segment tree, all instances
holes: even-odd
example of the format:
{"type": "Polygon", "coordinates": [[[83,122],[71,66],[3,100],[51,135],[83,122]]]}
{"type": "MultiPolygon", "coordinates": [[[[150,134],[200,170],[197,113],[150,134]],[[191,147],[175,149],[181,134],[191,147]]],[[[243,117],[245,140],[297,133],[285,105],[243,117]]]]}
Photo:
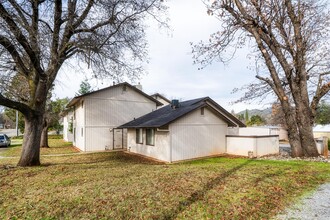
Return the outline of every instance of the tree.
{"type": "Polygon", "coordinates": [[[251,57],[255,58],[258,83],[252,83],[246,86],[247,92],[239,101],[263,97],[264,98],[270,94],[274,95],[279,101],[284,114],[293,156],[317,156],[318,154],[312,131],[316,111],[319,101],[330,91],[329,38],[329,21],[330,15],[325,1],[275,0],[215,0],[210,3],[205,2],[209,14],[214,16],[222,22],[222,29],[211,35],[207,43],[202,42],[193,46],[195,62],[205,66],[215,61],[228,62],[237,49],[246,46],[251,48],[251,57]]]}
{"type": "Polygon", "coordinates": [[[0,81],[1,85],[0,92],[0,104],[10,108],[18,110],[24,115],[25,125],[23,147],[20,159],[18,163],[19,166],[31,166],[40,164],[40,141],[46,107],[48,92],[53,85],[60,69],[65,63],[82,61],[87,63],[97,77],[110,77],[116,79],[126,76],[132,78],[138,77],[142,70],[142,64],[146,59],[146,46],[144,21],[149,18],[156,20],[162,25],[166,25],[163,18],[166,8],[162,0],[147,0],[143,1],[135,0],[122,1],[116,0],[101,1],[89,0],[69,0],[65,1],[59,0],[50,1],[30,0],[26,1],[12,0],[0,1],[0,81]]]}
{"type": "Polygon", "coordinates": [[[75,95],[78,96],[86,94],[92,92],[93,90],[90,84],[86,78],[85,80],[80,83],[80,89],[78,91],[75,95]]]}
{"type": "Polygon", "coordinates": [[[264,119],[259,115],[252,115],[250,119],[251,120],[249,120],[245,123],[249,126],[253,126],[255,125],[257,126],[264,125],[265,123],[265,119],[264,119]]]}
{"type": "Polygon", "coordinates": [[[47,110],[44,116],[44,123],[41,137],[40,146],[42,148],[47,148],[49,147],[48,140],[48,132],[50,128],[55,129],[58,133],[62,128],[60,121],[61,118],[60,113],[65,109],[67,104],[69,103],[69,99],[68,98],[64,98],[62,99],[57,99],[54,101],[50,101],[46,108],[47,110]]]}
{"type": "Polygon", "coordinates": [[[271,120],[271,124],[276,125],[282,126],[286,128],[285,117],[280,103],[276,102],[274,103],[273,103],[272,107],[271,120]]]}
{"type": "Polygon", "coordinates": [[[322,101],[319,106],[317,110],[316,117],[315,123],[323,125],[330,124],[330,105],[325,102],[326,101],[322,101]]]}

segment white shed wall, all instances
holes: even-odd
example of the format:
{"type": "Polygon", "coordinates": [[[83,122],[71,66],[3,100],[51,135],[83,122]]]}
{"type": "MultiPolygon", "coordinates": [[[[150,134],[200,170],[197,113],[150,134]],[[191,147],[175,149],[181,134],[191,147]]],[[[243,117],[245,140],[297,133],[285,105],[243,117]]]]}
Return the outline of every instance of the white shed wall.
{"type": "Polygon", "coordinates": [[[218,117],[211,111],[206,108],[204,110],[204,115],[201,115],[200,108],[187,115],[170,125],[171,143],[171,161],[176,161],[221,154],[221,153],[225,153],[225,149],[227,128],[227,123],[218,117]]]}
{"type": "Polygon", "coordinates": [[[169,145],[170,141],[170,137],[169,132],[163,131],[156,131],[155,134],[155,144],[154,146],[146,145],[146,135],[145,130],[144,128],[143,135],[143,144],[137,144],[136,141],[136,130],[134,129],[128,129],[127,137],[128,143],[127,142],[128,150],[129,151],[135,153],[136,153],[150,157],[160,160],[168,162],[170,162],[170,147],[169,145]]]}

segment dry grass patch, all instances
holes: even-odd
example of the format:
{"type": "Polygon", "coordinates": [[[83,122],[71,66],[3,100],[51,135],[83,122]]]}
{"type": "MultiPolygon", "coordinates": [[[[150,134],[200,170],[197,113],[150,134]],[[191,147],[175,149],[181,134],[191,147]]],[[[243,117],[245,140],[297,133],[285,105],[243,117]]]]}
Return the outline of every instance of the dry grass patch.
{"type": "Polygon", "coordinates": [[[157,163],[144,159],[140,157],[119,152],[106,152],[93,154],[56,157],[42,157],[43,166],[30,168],[5,168],[4,164],[16,164],[17,159],[8,160],[0,160],[0,215],[5,219],[148,219],[267,219],[273,216],[304,193],[311,190],[329,179],[330,165],[325,163],[260,161],[256,160],[225,158],[214,158],[170,165],[157,163]]]}

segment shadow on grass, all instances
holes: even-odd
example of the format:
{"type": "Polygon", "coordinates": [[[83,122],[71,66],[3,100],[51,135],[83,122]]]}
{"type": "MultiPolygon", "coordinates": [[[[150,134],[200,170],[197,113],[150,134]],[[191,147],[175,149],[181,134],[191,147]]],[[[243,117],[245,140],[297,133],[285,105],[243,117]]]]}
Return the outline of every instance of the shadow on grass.
{"type": "Polygon", "coordinates": [[[121,163],[133,165],[131,164],[143,164],[158,165],[162,165],[166,164],[162,162],[158,162],[147,158],[142,157],[138,155],[133,155],[122,152],[102,152],[98,153],[73,155],[67,155],[62,157],[67,157],[67,160],[63,161],[53,162],[46,162],[41,164],[41,166],[46,166],[67,165],[72,165],[95,164],[107,162],[121,163]],[[86,156],[91,158],[89,158],[84,161],[78,158],[81,157],[86,157],[86,156]],[[76,157],[75,158],[71,160],[72,157],[76,157]]]}
{"type": "Polygon", "coordinates": [[[215,187],[221,183],[225,181],[225,179],[233,174],[251,162],[251,160],[249,160],[245,162],[223,173],[222,173],[215,178],[206,183],[203,188],[194,192],[187,198],[179,203],[178,207],[177,207],[166,212],[165,212],[161,218],[162,219],[170,220],[171,219],[176,219],[179,214],[183,212],[189,207],[193,204],[199,201],[203,200],[208,191],[212,190],[215,187]]]}

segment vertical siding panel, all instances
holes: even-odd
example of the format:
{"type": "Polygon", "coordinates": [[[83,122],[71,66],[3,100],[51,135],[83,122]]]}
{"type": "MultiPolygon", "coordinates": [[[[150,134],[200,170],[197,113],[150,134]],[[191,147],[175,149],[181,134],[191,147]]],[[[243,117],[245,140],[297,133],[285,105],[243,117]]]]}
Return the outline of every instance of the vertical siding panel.
{"type": "MultiPolygon", "coordinates": [[[[115,87],[101,92],[95,93],[85,97],[86,119],[85,129],[86,139],[86,151],[95,151],[109,149],[113,149],[113,134],[110,130],[152,111],[156,109],[156,104],[152,101],[128,87],[126,92],[123,91],[122,87],[115,87]]],[[[124,132],[124,148],[127,147],[126,135],[127,129],[124,132]]],[[[122,136],[119,136],[117,141],[121,141],[122,136]]]]}
{"type": "Polygon", "coordinates": [[[225,136],[227,132],[227,126],[226,122],[219,118],[211,111],[207,109],[204,110],[204,115],[202,116],[199,109],[198,109],[170,125],[170,129],[172,146],[172,160],[175,161],[208,156],[224,153],[225,151],[225,136]]]}

